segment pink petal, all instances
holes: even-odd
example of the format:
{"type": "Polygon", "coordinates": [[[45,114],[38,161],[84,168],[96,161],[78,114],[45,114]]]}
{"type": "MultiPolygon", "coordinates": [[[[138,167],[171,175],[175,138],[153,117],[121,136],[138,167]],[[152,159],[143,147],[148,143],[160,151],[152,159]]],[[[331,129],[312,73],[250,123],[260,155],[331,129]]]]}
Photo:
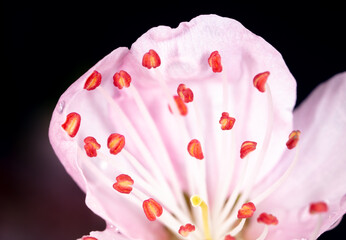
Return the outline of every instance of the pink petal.
{"type": "MultiPolygon", "coordinates": [[[[346,176],[345,172],[346,166],[345,155],[346,157],[346,144],[344,139],[346,131],[346,72],[335,76],[325,83],[321,84],[301,105],[294,113],[294,128],[301,130],[300,142],[298,143],[300,151],[298,163],[290,176],[278,191],[274,192],[267,201],[258,206],[259,211],[270,211],[277,216],[279,220],[279,224],[268,237],[268,239],[292,239],[309,238],[311,235],[317,222],[317,216],[308,214],[309,204],[313,202],[324,201],[328,204],[329,210],[323,217],[323,223],[319,233],[320,234],[334,226],[346,211],[346,176]]],[[[288,150],[280,164],[276,169],[276,174],[282,172],[293,158],[294,152],[288,150]]],[[[254,232],[249,230],[248,235],[256,235],[254,232]]]]}
{"type": "MultiPolygon", "coordinates": [[[[141,191],[141,183],[133,175],[139,174],[138,169],[132,166],[122,152],[111,156],[107,147],[107,139],[110,134],[115,133],[124,135],[126,140],[124,150],[133,155],[154,178],[161,174],[168,185],[167,191],[174,192],[173,186],[178,185],[180,194],[184,192],[193,193],[187,182],[193,168],[187,168],[187,161],[192,161],[186,149],[190,140],[197,138],[201,143],[207,166],[207,182],[209,201],[212,203],[219,190],[218,186],[224,185],[223,177],[229,175],[229,161],[224,157],[224,151],[229,146],[224,144],[224,135],[218,123],[222,112],[228,111],[236,120],[233,130],[236,137],[232,147],[237,150],[232,157],[238,160],[241,143],[247,140],[257,141],[257,149],[262,149],[266,129],[268,105],[266,95],[258,91],[253,85],[252,78],[260,72],[269,71],[268,83],[272,92],[274,121],[269,148],[265,157],[265,164],[258,179],[272,168],[284,149],[287,135],[292,129],[292,111],[295,100],[295,81],[286,66],[280,54],[270,45],[261,38],[248,31],[237,21],[212,15],[199,16],[188,23],[182,23],[175,29],[161,26],[150,30],[137,40],[129,50],[125,48],[118,48],[98,63],[76,81],[61,97],[52,117],[49,136],[53,147],[67,171],[87,194],[86,201],[87,205],[110,224],[117,226],[124,235],[136,239],[165,239],[164,230],[158,221],[149,222],[142,210],[137,208],[130,195],[126,198],[112,188],[112,181],[120,174],[127,174],[132,177],[141,191]],[[189,104],[189,114],[185,117],[174,118],[168,108],[181,82],[194,92],[194,102],[189,104]],[[81,125],[75,137],[69,137],[61,126],[70,112],[77,112],[81,117],[81,125]],[[97,153],[100,157],[90,159],[83,150],[83,139],[88,136],[94,137],[101,146],[97,153]],[[153,48],[161,58],[161,65],[156,68],[148,69],[142,66],[142,56],[153,48]],[[122,69],[131,75],[131,86],[120,90],[113,85],[113,75],[122,69]],[[209,55],[215,51],[219,51],[223,68],[222,72],[214,73],[208,63],[209,55]],[[101,84],[89,91],[83,89],[86,80],[95,70],[102,75],[101,84]],[[223,103],[223,77],[227,80],[228,108],[223,103]],[[148,159],[154,159],[154,168],[148,163],[148,159]],[[140,97],[142,102],[138,103],[140,97]]],[[[251,153],[254,161],[259,154],[259,150],[251,153]]],[[[175,204],[177,200],[174,194],[170,200],[175,204]]]]}

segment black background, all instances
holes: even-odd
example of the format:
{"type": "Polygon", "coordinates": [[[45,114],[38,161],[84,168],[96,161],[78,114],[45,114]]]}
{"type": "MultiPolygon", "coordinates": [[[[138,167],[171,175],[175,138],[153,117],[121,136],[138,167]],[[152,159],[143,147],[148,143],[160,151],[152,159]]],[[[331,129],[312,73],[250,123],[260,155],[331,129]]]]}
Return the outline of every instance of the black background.
{"type": "MultiPolygon", "coordinates": [[[[121,46],[129,47],[141,35],[152,27],[160,25],[175,27],[182,21],[188,21],[197,15],[211,13],[236,19],[253,32],[261,36],[274,46],[283,56],[287,64],[298,83],[298,104],[319,84],[335,74],[346,70],[345,4],[328,1],[311,4],[295,4],[289,1],[266,5],[262,2],[243,4],[231,1],[213,1],[192,3],[187,1],[161,2],[146,1],[139,3],[113,1],[113,4],[85,1],[80,4],[75,4],[58,2],[34,3],[30,1],[23,3],[16,1],[6,3],[2,1],[1,6],[1,99],[1,131],[0,154],[1,158],[0,181],[0,239],[5,240],[40,239],[61,240],[78,238],[92,230],[102,230],[104,226],[103,220],[94,215],[84,204],[84,195],[66,173],[50,147],[47,135],[50,116],[59,97],[71,83],[98,61],[114,49],[121,46]]],[[[320,239],[346,239],[345,220],[337,228],[324,234],[320,239]]]]}

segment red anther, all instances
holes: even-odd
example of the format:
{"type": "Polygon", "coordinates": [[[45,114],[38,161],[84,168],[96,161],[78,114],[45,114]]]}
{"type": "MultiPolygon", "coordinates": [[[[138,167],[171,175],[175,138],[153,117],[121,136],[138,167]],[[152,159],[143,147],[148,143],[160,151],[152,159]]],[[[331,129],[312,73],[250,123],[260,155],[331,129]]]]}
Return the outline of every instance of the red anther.
{"type": "Polygon", "coordinates": [[[145,53],[142,60],[142,65],[147,68],[149,69],[158,67],[159,65],[160,67],[161,61],[159,55],[153,50],[152,49],[148,51],[150,52],[145,53]]]}
{"type": "Polygon", "coordinates": [[[275,216],[271,215],[273,214],[261,213],[259,217],[257,218],[257,222],[259,223],[263,223],[267,225],[276,225],[278,224],[278,220],[275,216]]]}
{"type": "Polygon", "coordinates": [[[124,87],[129,87],[131,82],[131,76],[125,71],[121,70],[121,71],[114,74],[113,78],[113,82],[114,86],[119,87],[117,88],[122,89],[124,87]]]}
{"type": "Polygon", "coordinates": [[[116,190],[121,193],[128,194],[132,191],[132,186],[134,183],[133,179],[129,176],[125,174],[122,174],[116,177],[116,181],[113,185],[113,188],[116,190]]]}
{"type": "Polygon", "coordinates": [[[148,220],[152,221],[156,220],[156,218],[161,216],[163,212],[163,209],[161,205],[153,199],[152,198],[145,200],[143,203],[143,209],[145,214],[148,219],[148,220]]]}
{"type": "Polygon", "coordinates": [[[102,77],[100,73],[95,70],[87,79],[84,86],[84,89],[89,90],[87,91],[93,90],[98,87],[101,83],[101,81],[102,77]]]}
{"type": "Polygon", "coordinates": [[[248,154],[256,149],[257,143],[252,141],[245,141],[242,145],[241,147],[240,154],[241,159],[245,158],[248,154]]]}
{"type": "Polygon", "coordinates": [[[298,130],[294,130],[296,131],[292,131],[289,136],[289,140],[286,143],[287,148],[289,149],[293,149],[298,143],[301,132],[298,130]]]}
{"type": "Polygon", "coordinates": [[[190,88],[186,88],[185,84],[180,84],[177,89],[177,92],[180,98],[186,103],[192,102],[194,97],[192,90],[190,88]]]}
{"type": "Polygon", "coordinates": [[[231,236],[232,235],[226,235],[224,239],[225,240],[236,240],[236,238],[231,236]]]}
{"type": "Polygon", "coordinates": [[[110,148],[110,153],[115,155],[119,153],[123,148],[125,144],[125,137],[123,135],[116,133],[109,135],[109,137],[107,143],[109,150],[110,148]]]}
{"type": "MultiPolygon", "coordinates": [[[[180,97],[176,95],[175,97],[174,95],[174,99],[180,114],[183,116],[186,116],[188,112],[188,109],[186,105],[180,97]]],[[[171,113],[172,113],[172,110],[170,106],[168,106],[171,113]]]]}
{"type": "Polygon", "coordinates": [[[243,204],[241,208],[238,212],[238,213],[237,217],[240,218],[248,218],[252,217],[256,209],[255,205],[251,202],[250,202],[243,204]]]}
{"type": "Polygon", "coordinates": [[[186,223],[184,227],[184,225],[180,226],[178,233],[182,236],[184,237],[188,237],[188,236],[190,233],[195,231],[195,226],[189,223],[187,225],[186,223]]]}
{"type": "Polygon", "coordinates": [[[88,236],[87,237],[83,237],[82,240],[99,240],[97,238],[88,236]]]}
{"type": "Polygon", "coordinates": [[[202,160],[204,157],[202,150],[201,143],[196,139],[194,139],[190,141],[187,148],[188,151],[191,156],[196,158],[197,159],[202,160]]]}
{"type": "Polygon", "coordinates": [[[73,113],[68,114],[66,118],[66,121],[61,125],[64,130],[66,131],[69,136],[73,138],[77,133],[79,129],[81,121],[81,118],[79,114],[75,112],[71,112],[73,113]]]}
{"type": "Polygon", "coordinates": [[[310,204],[309,212],[312,214],[327,212],[328,210],[328,206],[325,202],[321,201],[322,202],[315,202],[310,204]]]}
{"type": "Polygon", "coordinates": [[[270,74],[270,72],[269,71],[265,71],[267,72],[260,73],[255,76],[253,80],[253,83],[256,88],[261,92],[265,92],[265,85],[267,81],[268,77],[270,74]]]}
{"type": "Polygon", "coordinates": [[[221,125],[221,129],[224,130],[231,130],[233,127],[235,122],[235,118],[230,117],[228,112],[223,112],[221,117],[219,121],[219,122],[221,125]]]}
{"type": "Polygon", "coordinates": [[[216,72],[220,72],[222,71],[221,58],[221,57],[218,51],[214,51],[214,53],[213,51],[208,59],[209,66],[213,69],[211,70],[216,73],[216,72]]]}
{"type": "Polygon", "coordinates": [[[84,144],[85,142],[84,148],[86,152],[86,154],[90,157],[96,157],[97,155],[97,150],[100,149],[101,145],[98,143],[94,137],[89,136],[84,139],[84,144]]]}

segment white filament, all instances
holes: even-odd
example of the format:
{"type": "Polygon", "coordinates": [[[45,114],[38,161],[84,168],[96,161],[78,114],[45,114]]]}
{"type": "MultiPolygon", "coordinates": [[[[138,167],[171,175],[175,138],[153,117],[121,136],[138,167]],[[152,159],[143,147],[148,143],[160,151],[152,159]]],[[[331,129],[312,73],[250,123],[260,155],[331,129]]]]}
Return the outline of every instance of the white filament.
{"type": "Polygon", "coordinates": [[[261,234],[258,238],[255,239],[257,240],[264,240],[265,239],[267,235],[269,230],[268,225],[265,225],[265,226],[261,234]]]}
{"type": "Polygon", "coordinates": [[[178,177],[177,176],[166,148],[163,143],[163,141],[159,133],[159,131],[145,104],[141,97],[136,88],[132,85],[130,88],[132,92],[132,96],[133,96],[137,105],[145,120],[147,125],[150,130],[150,133],[157,139],[156,143],[159,144],[157,148],[158,151],[160,151],[160,156],[162,156],[162,159],[165,163],[165,167],[166,165],[165,172],[169,173],[170,182],[172,185],[174,192],[177,197],[179,201],[180,206],[184,209],[183,210],[187,211],[187,207],[186,203],[182,194],[181,188],[179,185],[178,177]]]}
{"type": "Polygon", "coordinates": [[[232,236],[236,236],[243,228],[246,221],[246,218],[245,218],[241,220],[237,226],[233,229],[231,231],[229,234],[232,236]]]}
{"type": "Polygon", "coordinates": [[[309,240],[316,240],[318,238],[322,225],[323,219],[322,215],[323,216],[322,214],[318,214],[317,221],[316,225],[313,232],[310,237],[309,240]]]}
{"type": "Polygon", "coordinates": [[[298,159],[299,153],[299,144],[296,149],[295,156],[294,158],[287,169],[279,179],[266,190],[256,197],[251,200],[255,205],[260,203],[281,186],[284,181],[289,177],[297,162],[299,158],[298,159]]]}

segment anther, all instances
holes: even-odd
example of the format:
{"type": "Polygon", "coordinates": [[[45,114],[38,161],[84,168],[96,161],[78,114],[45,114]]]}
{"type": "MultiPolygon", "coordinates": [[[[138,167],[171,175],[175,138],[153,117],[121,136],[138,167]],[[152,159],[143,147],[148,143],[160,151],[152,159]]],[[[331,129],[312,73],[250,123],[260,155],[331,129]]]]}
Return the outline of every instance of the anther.
{"type": "MultiPolygon", "coordinates": [[[[188,109],[185,103],[184,102],[179,96],[175,95],[174,98],[176,105],[179,111],[180,115],[185,116],[187,115],[188,111],[188,109]]],[[[172,107],[168,106],[171,113],[173,113],[171,108],[172,107]]]]}
{"type": "Polygon", "coordinates": [[[197,195],[193,195],[190,199],[192,206],[201,208],[203,224],[205,238],[206,240],[210,240],[212,239],[211,236],[209,225],[208,206],[207,205],[201,197],[197,195]]]}
{"type": "Polygon", "coordinates": [[[98,87],[101,83],[102,76],[101,75],[98,71],[95,70],[87,79],[84,85],[84,89],[89,90],[87,91],[93,90],[98,87]]]}
{"type": "Polygon", "coordinates": [[[110,135],[107,141],[107,145],[110,150],[110,153],[115,155],[119,153],[123,148],[125,144],[125,137],[123,135],[116,133],[110,135]]]}
{"type": "Polygon", "coordinates": [[[243,142],[243,143],[241,147],[240,154],[241,159],[245,158],[248,154],[256,149],[257,143],[252,141],[247,141],[243,142]]]}
{"type": "Polygon", "coordinates": [[[322,202],[315,202],[310,204],[309,212],[312,214],[314,214],[326,212],[328,211],[328,206],[325,202],[321,201],[322,202]]]}
{"type": "Polygon", "coordinates": [[[231,236],[230,234],[229,234],[225,236],[224,240],[236,240],[236,238],[231,236]]]}
{"type": "Polygon", "coordinates": [[[163,211],[163,209],[161,205],[153,199],[151,198],[146,200],[143,203],[143,209],[146,216],[149,221],[155,221],[157,217],[159,217],[162,215],[163,211]]]}
{"type": "Polygon", "coordinates": [[[179,234],[184,237],[188,237],[190,233],[195,231],[195,226],[189,223],[181,226],[180,227],[178,231],[179,234]]]}
{"type": "Polygon", "coordinates": [[[289,136],[289,140],[286,143],[287,148],[289,149],[293,149],[298,143],[301,132],[298,130],[294,130],[296,131],[292,131],[289,136]]]}
{"type": "Polygon", "coordinates": [[[255,205],[251,202],[250,202],[243,204],[241,208],[241,209],[238,210],[238,214],[237,217],[241,219],[245,218],[249,218],[252,217],[256,209],[255,205]]]}
{"type": "Polygon", "coordinates": [[[84,148],[86,152],[86,154],[90,157],[96,157],[97,155],[97,150],[99,150],[101,146],[96,140],[94,137],[89,136],[84,139],[84,144],[85,142],[84,148]]]}
{"type": "Polygon", "coordinates": [[[265,71],[267,72],[260,73],[255,76],[253,80],[253,83],[256,88],[261,92],[265,92],[265,86],[268,78],[270,74],[270,72],[269,71],[265,71]]]}
{"type": "Polygon", "coordinates": [[[66,116],[66,121],[61,125],[64,130],[66,131],[69,136],[73,138],[77,133],[79,129],[81,121],[81,118],[79,114],[74,112],[71,113],[66,116]]]}
{"type": "Polygon", "coordinates": [[[131,76],[125,71],[121,70],[121,71],[114,74],[113,78],[113,82],[114,86],[119,87],[117,88],[122,89],[124,87],[129,87],[131,82],[131,76]]]}
{"type": "Polygon", "coordinates": [[[276,225],[278,224],[278,220],[275,216],[271,215],[273,214],[261,213],[259,217],[257,218],[257,222],[259,223],[263,223],[267,225],[276,225]]]}
{"type": "Polygon", "coordinates": [[[204,159],[204,155],[203,154],[201,144],[197,139],[194,139],[190,141],[187,148],[188,151],[191,156],[196,158],[197,159],[201,160],[204,159]]]}
{"type": "Polygon", "coordinates": [[[214,53],[213,51],[208,59],[208,63],[209,65],[212,69],[212,71],[216,73],[217,72],[222,72],[221,56],[220,55],[218,51],[214,51],[214,53]]]}
{"type": "Polygon", "coordinates": [[[186,87],[185,84],[180,84],[177,89],[177,92],[180,98],[186,103],[192,102],[194,97],[193,93],[191,89],[186,87]]]}
{"type": "Polygon", "coordinates": [[[155,68],[161,65],[161,61],[159,56],[155,51],[151,49],[149,52],[145,53],[142,60],[142,65],[148,69],[155,68]]]}
{"type": "Polygon", "coordinates": [[[97,238],[88,236],[87,237],[83,237],[82,240],[99,240],[97,238]]]}
{"type": "Polygon", "coordinates": [[[235,118],[230,117],[228,112],[223,112],[221,117],[219,121],[219,122],[221,125],[221,129],[224,130],[231,130],[233,127],[235,122],[235,118]]]}
{"type": "Polygon", "coordinates": [[[133,179],[129,176],[125,174],[122,174],[116,177],[116,181],[113,185],[113,188],[116,190],[121,193],[128,194],[132,191],[132,186],[134,183],[133,179]]]}

